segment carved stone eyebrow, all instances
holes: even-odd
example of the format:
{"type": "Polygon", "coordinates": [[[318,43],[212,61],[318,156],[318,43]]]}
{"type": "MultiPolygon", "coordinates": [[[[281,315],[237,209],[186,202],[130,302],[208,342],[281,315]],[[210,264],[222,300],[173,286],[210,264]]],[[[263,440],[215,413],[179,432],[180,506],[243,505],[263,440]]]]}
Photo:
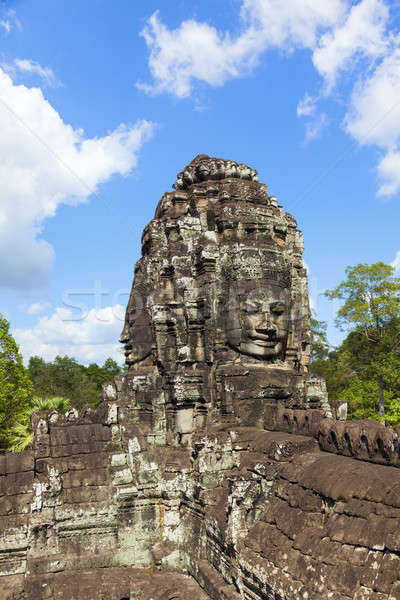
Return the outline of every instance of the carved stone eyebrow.
{"type": "Polygon", "coordinates": [[[288,309],[288,305],[285,303],[281,301],[276,301],[272,303],[271,302],[270,308],[273,310],[281,310],[283,311],[288,309]]]}
{"type": "Polygon", "coordinates": [[[265,303],[266,305],[266,301],[261,299],[246,299],[245,304],[249,307],[258,307],[256,308],[262,307],[265,303]]]}

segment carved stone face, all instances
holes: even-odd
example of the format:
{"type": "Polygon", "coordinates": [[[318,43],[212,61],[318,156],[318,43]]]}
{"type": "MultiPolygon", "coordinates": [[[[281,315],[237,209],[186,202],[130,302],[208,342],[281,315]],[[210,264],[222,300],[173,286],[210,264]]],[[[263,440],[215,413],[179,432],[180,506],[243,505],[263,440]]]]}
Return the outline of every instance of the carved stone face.
{"type": "Polygon", "coordinates": [[[290,291],[272,283],[264,283],[262,288],[257,288],[250,290],[238,287],[233,291],[234,297],[229,305],[226,321],[227,340],[229,345],[239,352],[263,360],[273,361],[279,359],[283,360],[288,336],[290,309],[290,291]]]}
{"type": "Polygon", "coordinates": [[[139,294],[134,292],[131,295],[127,309],[125,324],[119,340],[121,343],[125,344],[125,355],[127,364],[134,364],[143,360],[152,353],[152,331],[149,318],[143,297],[139,294]]]}
{"type": "Polygon", "coordinates": [[[200,180],[201,181],[202,181],[206,180],[209,175],[209,167],[204,163],[200,163],[200,164],[197,168],[197,173],[200,180]]]}

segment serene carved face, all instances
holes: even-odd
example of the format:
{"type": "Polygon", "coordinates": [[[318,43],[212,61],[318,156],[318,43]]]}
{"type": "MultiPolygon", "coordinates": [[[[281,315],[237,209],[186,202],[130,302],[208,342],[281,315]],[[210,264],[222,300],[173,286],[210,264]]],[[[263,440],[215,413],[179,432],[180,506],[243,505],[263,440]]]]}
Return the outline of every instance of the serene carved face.
{"type": "Polygon", "coordinates": [[[237,289],[233,292],[234,298],[230,304],[227,313],[227,338],[229,345],[239,352],[259,359],[271,361],[284,358],[289,326],[289,313],[290,309],[289,290],[273,284],[264,284],[262,288],[249,291],[237,289]]]}
{"type": "Polygon", "coordinates": [[[125,344],[125,355],[127,364],[134,364],[143,360],[152,353],[152,332],[149,318],[143,297],[134,291],[131,295],[127,309],[125,324],[119,340],[121,343],[125,344]]]}
{"type": "Polygon", "coordinates": [[[209,175],[209,167],[204,163],[200,163],[200,164],[197,168],[197,173],[200,180],[201,181],[206,180],[209,175]]]}

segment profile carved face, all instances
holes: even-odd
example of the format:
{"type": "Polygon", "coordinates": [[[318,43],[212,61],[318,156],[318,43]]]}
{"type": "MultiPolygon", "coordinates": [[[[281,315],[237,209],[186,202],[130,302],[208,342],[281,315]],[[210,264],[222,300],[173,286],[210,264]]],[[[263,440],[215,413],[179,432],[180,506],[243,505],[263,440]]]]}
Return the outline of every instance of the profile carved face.
{"type": "Polygon", "coordinates": [[[125,351],[126,363],[129,365],[137,363],[148,357],[152,351],[152,339],[153,339],[151,326],[145,302],[143,296],[137,292],[133,292],[128,303],[124,327],[120,337],[119,341],[125,345],[125,351]]]}
{"type": "Polygon", "coordinates": [[[290,290],[277,285],[264,283],[262,288],[247,289],[238,287],[232,291],[226,318],[226,330],[228,344],[238,352],[261,360],[272,361],[284,358],[288,335],[290,312],[290,290]]]}

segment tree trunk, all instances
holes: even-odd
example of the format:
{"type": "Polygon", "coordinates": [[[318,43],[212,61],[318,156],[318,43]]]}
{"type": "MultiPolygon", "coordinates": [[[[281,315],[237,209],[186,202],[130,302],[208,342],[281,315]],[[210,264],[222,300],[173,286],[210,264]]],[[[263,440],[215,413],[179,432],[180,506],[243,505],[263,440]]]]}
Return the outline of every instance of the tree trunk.
{"type": "Polygon", "coordinates": [[[381,374],[379,377],[379,413],[380,417],[384,418],[385,416],[384,399],[384,395],[383,378],[381,374]]]}

